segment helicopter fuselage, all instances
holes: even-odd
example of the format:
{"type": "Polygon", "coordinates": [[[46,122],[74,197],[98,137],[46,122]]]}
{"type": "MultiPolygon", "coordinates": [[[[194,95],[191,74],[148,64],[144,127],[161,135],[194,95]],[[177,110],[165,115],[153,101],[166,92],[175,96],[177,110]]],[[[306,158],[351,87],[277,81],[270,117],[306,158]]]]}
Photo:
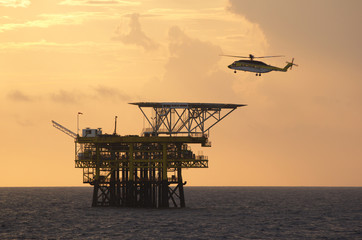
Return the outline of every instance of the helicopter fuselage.
{"type": "MultiPolygon", "coordinates": [[[[287,65],[283,68],[278,67],[269,65],[261,61],[257,61],[253,59],[256,58],[264,58],[279,57],[283,57],[281,56],[267,56],[255,57],[254,55],[250,54],[249,55],[250,60],[241,60],[235,61],[230,65],[228,67],[229,69],[233,69],[236,74],[237,70],[242,71],[252,72],[256,73],[257,76],[261,76],[261,73],[267,73],[273,71],[280,71],[285,72],[292,68],[292,66],[297,66],[294,62],[294,57],[291,62],[287,62],[287,65]]],[[[230,57],[245,58],[249,58],[244,56],[225,55],[221,55],[224,56],[230,57]]]]}
{"type": "Polygon", "coordinates": [[[232,64],[228,66],[228,68],[236,70],[246,71],[250,72],[261,73],[266,73],[272,71],[283,71],[283,69],[269,65],[265,64],[264,62],[252,60],[239,60],[232,63],[232,64]]]}

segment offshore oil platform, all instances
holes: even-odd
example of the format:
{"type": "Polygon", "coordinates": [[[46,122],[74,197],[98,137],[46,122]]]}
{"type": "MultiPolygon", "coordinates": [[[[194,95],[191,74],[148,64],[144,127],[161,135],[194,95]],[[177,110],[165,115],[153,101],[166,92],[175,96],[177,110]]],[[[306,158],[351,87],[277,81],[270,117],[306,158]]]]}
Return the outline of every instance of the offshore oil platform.
{"type": "Polygon", "coordinates": [[[143,129],[141,135],[127,135],[121,136],[116,133],[117,117],[115,119],[115,129],[113,134],[103,134],[101,128],[95,129],[86,128],[82,130],[82,135],[77,134],[56,122],[52,121],[54,127],[74,138],[75,142],[75,168],[83,168],[83,182],[94,186],[92,206],[110,206],[156,208],[185,207],[184,187],[185,183],[182,178],[182,168],[208,168],[208,157],[201,154],[196,156],[191,150],[189,144],[199,144],[203,147],[212,147],[208,137],[210,129],[236,109],[246,105],[236,104],[194,103],[137,102],[132,104],[138,106],[149,126],[143,129]]]}

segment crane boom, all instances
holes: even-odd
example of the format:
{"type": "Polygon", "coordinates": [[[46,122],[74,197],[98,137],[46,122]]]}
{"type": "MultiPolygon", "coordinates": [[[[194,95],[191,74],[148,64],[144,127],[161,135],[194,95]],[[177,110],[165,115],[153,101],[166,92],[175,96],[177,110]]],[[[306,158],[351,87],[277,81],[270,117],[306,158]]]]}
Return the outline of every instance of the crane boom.
{"type": "Polygon", "coordinates": [[[76,137],[77,139],[77,134],[68,129],[60,124],[52,120],[53,127],[54,127],[68,135],[75,139],[76,137]]]}

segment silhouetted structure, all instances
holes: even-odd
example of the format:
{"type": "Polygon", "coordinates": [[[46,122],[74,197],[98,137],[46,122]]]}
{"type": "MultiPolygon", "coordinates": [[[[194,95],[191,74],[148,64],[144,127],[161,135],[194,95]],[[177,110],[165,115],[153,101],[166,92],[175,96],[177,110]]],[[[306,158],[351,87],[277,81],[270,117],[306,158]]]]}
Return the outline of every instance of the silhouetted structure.
{"type": "MultiPolygon", "coordinates": [[[[195,155],[188,144],[199,144],[204,147],[212,146],[208,139],[210,129],[237,108],[246,105],[228,104],[182,103],[163,103],[141,102],[131,104],[138,106],[149,124],[149,128],[144,128],[141,135],[131,135],[121,136],[116,134],[116,129],[113,135],[103,134],[101,129],[83,129],[82,136],[75,136],[76,151],[75,168],[83,168],[83,182],[94,186],[92,206],[114,206],[154,208],[185,207],[185,200],[183,187],[185,183],[182,178],[182,168],[208,168],[208,158],[203,155],[195,155]],[[150,110],[150,114],[146,114],[146,109],[150,110]]],[[[72,132],[53,121],[55,127],[72,136],[72,132]]]]}

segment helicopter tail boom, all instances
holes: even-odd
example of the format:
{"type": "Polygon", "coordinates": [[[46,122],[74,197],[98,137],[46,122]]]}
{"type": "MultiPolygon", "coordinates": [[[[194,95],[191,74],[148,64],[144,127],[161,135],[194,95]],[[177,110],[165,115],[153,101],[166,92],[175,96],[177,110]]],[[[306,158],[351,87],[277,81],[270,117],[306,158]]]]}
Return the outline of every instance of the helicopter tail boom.
{"type": "Polygon", "coordinates": [[[287,62],[287,65],[281,70],[285,72],[290,68],[291,70],[293,66],[299,66],[296,64],[294,64],[294,57],[291,62],[287,62]]]}

